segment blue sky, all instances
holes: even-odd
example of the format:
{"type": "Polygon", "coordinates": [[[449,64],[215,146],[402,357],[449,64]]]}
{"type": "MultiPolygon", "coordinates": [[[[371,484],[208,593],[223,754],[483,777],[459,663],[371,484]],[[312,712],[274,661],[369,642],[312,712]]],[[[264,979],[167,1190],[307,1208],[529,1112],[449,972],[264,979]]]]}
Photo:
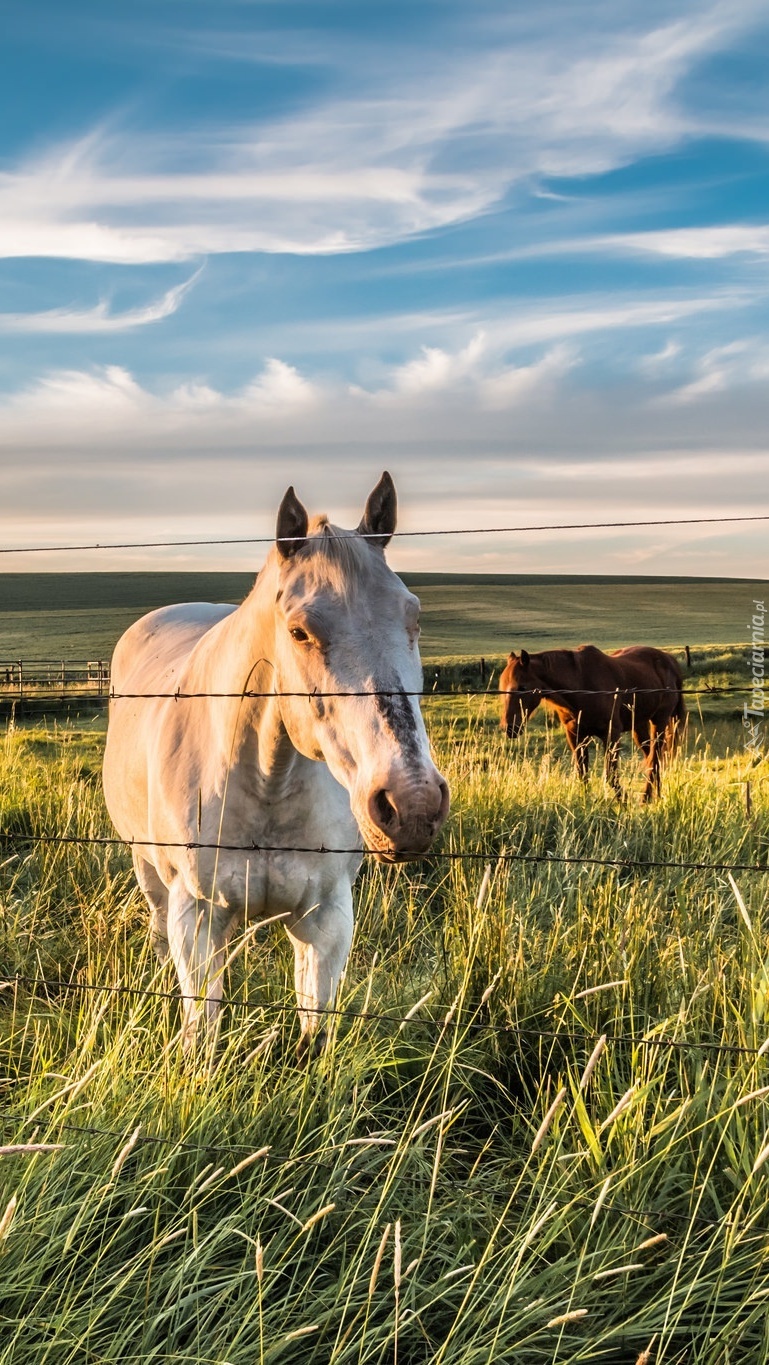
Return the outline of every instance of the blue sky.
{"type": "MultiPolygon", "coordinates": [[[[0,74],[0,545],[271,534],[277,502],[291,481],[310,508],[352,525],[383,466],[398,482],[404,530],[769,511],[769,4],[765,3],[530,3],[438,0],[360,3],[154,0],[110,7],[97,0],[9,5],[0,74]]],[[[391,557],[403,569],[769,575],[768,530],[761,526],[402,540],[391,557]]],[[[262,551],[237,548],[4,557],[6,569],[252,567],[262,551]]]]}

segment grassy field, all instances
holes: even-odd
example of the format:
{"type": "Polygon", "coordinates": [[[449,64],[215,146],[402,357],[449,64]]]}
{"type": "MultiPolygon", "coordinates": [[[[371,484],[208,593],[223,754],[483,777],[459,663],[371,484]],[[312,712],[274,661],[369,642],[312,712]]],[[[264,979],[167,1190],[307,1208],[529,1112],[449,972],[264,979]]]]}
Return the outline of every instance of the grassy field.
{"type": "MultiPolygon", "coordinates": [[[[753,598],[763,599],[768,585],[760,580],[635,578],[617,579],[549,576],[496,578],[425,574],[404,576],[422,600],[422,654],[426,662],[457,655],[496,656],[506,654],[512,646],[536,649],[592,642],[605,647],[642,643],[680,647],[706,641],[717,645],[746,639],[753,598]]],[[[19,659],[108,659],[120,634],[145,611],[177,601],[240,601],[250,589],[253,577],[243,574],[104,574],[4,574],[0,619],[0,661],[19,659]]]]}
{"type": "MultiPolygon", "coordinates": [[[[274,925],[247,937],[229,972],[221,1036],[213,1058],[182,1059],[173,975],[151,958],[144,909],[123,847],[24,843],[23,836],[54,830],[80,837],[110,832],[99,785],[103,716],[85,725],[10,727],[1,741],[0,830],[13,836],[0,851],[0,972],[69,983],[34,989],[21,979],[0,992],[0,1365],[99,1365],[124,1361],[194,1365],[484,1365],[604,1361],[614,1365],[733,1365],[769,1361],[769,961],[766,950],[768,877],[753,872],[653,866],[657,862],[769,862],[769,766],[746,753],[735,697],[692,709],[687,751],[668,773],[661,802],[639,806],[640,767],[626,752],[621,771],[630,800],[618,806],[596,772],[585,788],[574,779],[562,736],[538,713],[515,748],[499,734],[496,697],[427,699],[427,722],[454,800],[439,852],[475,855],[395,868],[366,867],[358,886],[355,942],[327,1052],[304,1070],[296,1066],[291,949],[274,925]]],[[[698,648],[692,685],[745,680],[741,650],[698,648]]]]}

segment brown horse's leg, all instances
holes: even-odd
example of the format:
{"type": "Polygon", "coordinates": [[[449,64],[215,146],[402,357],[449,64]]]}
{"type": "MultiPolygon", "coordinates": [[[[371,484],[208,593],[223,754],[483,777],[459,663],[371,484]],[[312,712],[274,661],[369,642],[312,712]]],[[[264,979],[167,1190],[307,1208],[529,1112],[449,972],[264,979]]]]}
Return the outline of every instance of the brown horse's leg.
{"type": "Polygon", "coordinates": [[[569,745],[573,755],[578,774],[583,781],[587,780],[589,768],[588,740],[580,738],[578,724],[576,720],[572,722],[564,722],[564,727],[569,745]]]}
{"type": "MultiPolygon", "coordinates": [[[[664,735],[652,721],[650,724],[651,746],[650,766],[651,770],[651,778],[653,789],[653,794],[659,798],[661,794],[661,764],[664,735]]],[[[650,795],[644,799],[651,799],[650,795]]]]}
{"type": "Polygon", "coordinates": [[[655,794],[659,796],[661,788],[660,779],[660,757],[657,731],[653,724],[645,721],[636,724],[632,736],[644,755],[645,774],[646,780],[642,799],[644,803],[650,802],[655,794]]]}
{"type": "Polygon", "coordinates": [[[619,750],[622,732],[618,726],[612,726],[607,736],[605,744],[605,751],[604,770],[606,779],[620,801],[625,800],[620,783],[618,769],[619,750]]]}

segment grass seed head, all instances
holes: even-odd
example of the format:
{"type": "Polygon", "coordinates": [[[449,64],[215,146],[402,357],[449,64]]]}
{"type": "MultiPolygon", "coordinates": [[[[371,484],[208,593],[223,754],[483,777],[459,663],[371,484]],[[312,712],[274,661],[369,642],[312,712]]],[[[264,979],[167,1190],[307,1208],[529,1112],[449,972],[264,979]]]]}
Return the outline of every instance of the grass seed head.
{"type": "Polygon", "coordinates": [[[755,1174],[766,1161],[769,1157],[769,1142],[766,1142],[755,1159],[751,1172],[751,1174],[755,1174]]]}
{"type": "Polygon", "coordinates": [[[306,1232],[325,1217],[329,1213],[335,1209],[335,1202],[330,1202],[306,1220],[302,1227],[302,1232],[306,1232]]]}
{"type": "Polygon", "coordinates": [[[265,1157],[269,1154],[271,1148],[269,1145],[261,1148],[244,1158],[233,1167],[230,1170],[227,1174],[228,1179],[236,1176],[256,1161],[265,1157]]]}
{"type": "Polygon", "coordinates": [[[636,1365],[650,1365],[652,1349],[656,1340],[656,1333],[648,1347],[643,1350],[638,1356],[636,1361],[636,1365]]]}
{"type": "Polygon", "coordinates": [[[580,1080],[579,1089],[580,1093],[584,1091],[588,1084],[595,1068],[606,1046],[607,1040],[607,1034],[602,1034],[595,1046],[585,1067],[580,1080]]]}
{"type": "Polygon", "coordinates": [[[14,1193],[11,1197],[0,1220],[0,1242],[5,1238],[11,1226],[17,1205],[17,1195],[14,1193]]]}
{"type": "Polygon", "coordinates": [[[402,1259],[401,1238],[401,1223],[399,1218],[395,1224],[394,1244],[393,1275],[396,1290],[399,1289],[401,1281],[401,1263],[402,1259]]]}
{"type": "Polygon", "coordinates": [[[389,1222],[385,1227],[381,1237],[371,1274],[368,1290],[368,1298],[372,1299],[385,1249],[391,1228],[391,1224],[389,1222]]]}
{"type": "Polygon", "coordinates": [[[637,1270],[641,1270],[646,1268],[643,1263],[629,1263],[624,1265],[597,1272],[593,1276],[593,1281],[600,1281],[612,1277],[631,1273],[637,1270]]]}
{"type": "Polygon", "coordinates": [[[114,1162],[110,1175],[110,1181],[115,1180],[126,1160],[135,1147],[139,1139],[141,1128],[139,1124],[119,1152],[114,1162]]]}
{"type": "Polygon", "coordinates": [[[589,1310],[583,1308],[579,1308],[557,1316],[551,1319],[545,1324],[546,1328],[551,1328],[567,1324],[587,1316],[589,1310]]]}
{"type": "Polygon", "coordinates": [[[532,1143],[531,1154],[535,1154],[545,1137],[553,1119],[558,1109],[562,1103],[566,1095],[566,1086],[561,1087],[546,1113],[532,1143]]]}
{"type": "Polygon", "coordinates": [[[11,1144],[0,1146],[0,1157],[26,1155],[33,1155],[43,1153],[52,1153],[65,1149],[63,1144],[29,1142],[31,1143],[11,1144]]]}

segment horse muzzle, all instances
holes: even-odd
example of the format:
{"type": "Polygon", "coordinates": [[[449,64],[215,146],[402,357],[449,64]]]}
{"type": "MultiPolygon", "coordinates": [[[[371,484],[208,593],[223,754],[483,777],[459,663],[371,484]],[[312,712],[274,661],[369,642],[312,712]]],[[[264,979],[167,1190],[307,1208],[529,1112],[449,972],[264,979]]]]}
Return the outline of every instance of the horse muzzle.
{"type": "Polygon", "coordinates": [[[378,788],[368,794],[358,822],[367,846],[374,851],[378,862],[400,862],[426,854],[448,815],[450,799],[447,783],[436,770],[432,774],[406,784],[378,788]]]}

